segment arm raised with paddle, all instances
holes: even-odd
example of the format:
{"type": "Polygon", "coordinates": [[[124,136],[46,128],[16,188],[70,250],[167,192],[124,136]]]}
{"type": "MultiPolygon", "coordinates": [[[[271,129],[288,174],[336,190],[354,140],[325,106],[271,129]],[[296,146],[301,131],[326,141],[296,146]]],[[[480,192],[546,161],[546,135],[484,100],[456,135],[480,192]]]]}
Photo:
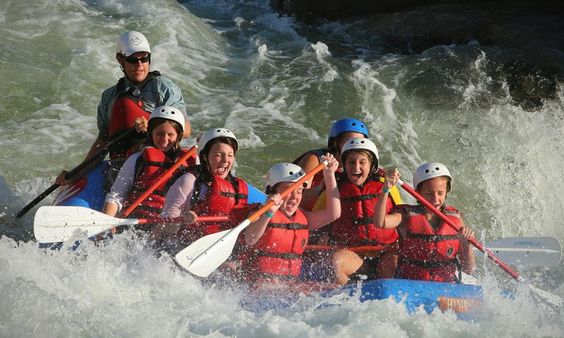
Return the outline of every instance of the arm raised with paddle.
{"type": "MultiPolygon", "coordinates": [[[[229,258],[241,232],[267,212],[274,206],[275,201],[271,199],[264,204],[260,209],[250,215],[242,222],[234,228],[202,237],[178,253],[175,257],[176,262],[183,268],[197,276],[206,277],[214,271],[229,258]]],[[[325,162],[320,164],[304,175],[289,186],[283,191],[279,193],[282,199],[288,196],[295,190],[301,187],[318,172],[322,170],[328,164],[325,162]]]]}
{"type": "MultiPolygon", "coordinates": [[[[522,283],[527,283],[529,289],[535,298],[554,309],[559,310],[562,305],[562,299],[558,296],[539,289],[533,286],[524,279],[518,272],[514,270],[502,261],[490,250],[485,247],[473,237],[468,237],[467,241],[482,252],[513,278],[522,283]]],[[[411,195],[419,201],[424,207],[442,220],[443,222],[457,231],[461,231],[461,226],[457,224],[442,211],[434,205],[420,193],[402,181],[399,177],[399,173],[395,172],[387,176],[388,182],[388,187],[396,183],[398,184],[411,195]]],[[[414,186],[420,189],[419,185],[426,176],[429,179],[437,177],[442,177],[446,176],[450,177],[450,174],[444,166],[438,163],[428,163],[419,167],[414,176],[414,186]]],[[[390,215],[383,217],[381,216],[375,219],[375,223],[385,227],[390,215]]]]}

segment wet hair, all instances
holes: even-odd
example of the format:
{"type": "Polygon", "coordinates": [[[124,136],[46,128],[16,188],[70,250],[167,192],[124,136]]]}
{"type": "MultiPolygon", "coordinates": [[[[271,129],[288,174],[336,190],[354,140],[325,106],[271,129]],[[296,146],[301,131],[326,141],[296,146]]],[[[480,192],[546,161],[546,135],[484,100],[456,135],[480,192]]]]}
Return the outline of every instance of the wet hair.
{"type": "Polygon", "coordinates": [[[180,148],[180,142],[183,136],[183,131],[181,126],[178,122],[167,119],[161,118],[154,118],[149,120],[148,124],[147,133],[148,133],[147,144],[154,147],[153,136],[153,131],[159,126],[166,122],[170,123],[177,133],[177,138],[173,149],[177,149],[180,148]]]}

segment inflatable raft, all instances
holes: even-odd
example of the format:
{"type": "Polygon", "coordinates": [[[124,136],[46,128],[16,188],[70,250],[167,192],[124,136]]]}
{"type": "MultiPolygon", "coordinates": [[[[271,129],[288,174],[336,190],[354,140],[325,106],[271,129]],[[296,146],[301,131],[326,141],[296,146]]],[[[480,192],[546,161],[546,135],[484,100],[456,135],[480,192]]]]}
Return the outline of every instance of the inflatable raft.
{"type": "MultiPolygon", "coordinates": [[[[319,307],[336,306],[342,301],[340,296],[353,297],[361,302],[390,299],[405,305],[407,312],[412,313],[422,310],[430,314],[436,311],[453,311],[460,320],[479,320],[480,309],[483,302],[483,295],[481,286],[477,285],[398,279],[381,279],[367,281],[356,284],[351,284],[317,294],[327,298],[327,302],[320,302],[316,297],[313,304],[319,307]]],[[[298,294],[278,293],[274,291],[251,295],[242,301],[243,307],[254,312],[262,312],[274,310],[281,311],[298,307],[300,303],[305,301],[304,306],[312,306],[303,294],[298,294]]]]}
{"type": "MultiPolygon", "coordinates": [[[[104,176],[108,161],[102,161],[99,165],[75,183],[60,190],[52,205],[63,206],[79,206],[88,208],[99,211],[102,210],[105,198],[104,187],[104,176]]],[[[249,193],[248,200],[249,204],[256,203],[263,203],[266,199],[266,195],[256,188],[249,184],[249,193]]]]}

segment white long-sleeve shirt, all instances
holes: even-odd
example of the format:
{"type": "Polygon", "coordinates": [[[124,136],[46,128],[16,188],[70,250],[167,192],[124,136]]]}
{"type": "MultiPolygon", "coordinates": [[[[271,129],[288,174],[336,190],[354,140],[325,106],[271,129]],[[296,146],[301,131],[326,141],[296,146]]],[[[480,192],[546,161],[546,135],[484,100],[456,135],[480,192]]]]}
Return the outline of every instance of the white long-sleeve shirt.
{"type": "Polygon", "coordinates": [[[142,154],[142,150],[133,154],[127,158],[120,170],[116,179],[111,188],[110,192],[106,195],[105,202],[108,203],[112,203],[118,206],[118,211],[120,211],[127,198],[130,191],[133,185],[135,178],[135,169],[137,160],[142,154]]]}
{"type": "MultiPolygon", "coordinates": [[[[191,173],[186,173],[179,177],[169,189],[167,193],[164,206],[160,216],[162,218],[174,218],[183,215],[191,209],[191,201],[194,190],[194,185],[196,181],[196,177],[191,173]]],[[[202,183],[200,196],[205,196],[207,192],[208,186],[203,184],[202,183]]]]}

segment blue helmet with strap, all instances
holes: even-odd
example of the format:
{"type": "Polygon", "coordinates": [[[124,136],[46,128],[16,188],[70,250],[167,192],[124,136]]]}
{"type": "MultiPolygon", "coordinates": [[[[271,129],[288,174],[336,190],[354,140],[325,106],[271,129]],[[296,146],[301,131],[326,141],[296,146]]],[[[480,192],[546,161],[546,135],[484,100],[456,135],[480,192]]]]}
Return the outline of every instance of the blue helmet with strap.
{"type": "Polygon", "coordinates": [[[328,147],[331,148],[333,139],[342,133],[349,132],[354,132],[363,134],[368,139],[368,130],[362,121],[354,118],[346,118],[344,119],[338,120],[334,122],[331,128],[329,135],[328,143],[328,147]]]}

